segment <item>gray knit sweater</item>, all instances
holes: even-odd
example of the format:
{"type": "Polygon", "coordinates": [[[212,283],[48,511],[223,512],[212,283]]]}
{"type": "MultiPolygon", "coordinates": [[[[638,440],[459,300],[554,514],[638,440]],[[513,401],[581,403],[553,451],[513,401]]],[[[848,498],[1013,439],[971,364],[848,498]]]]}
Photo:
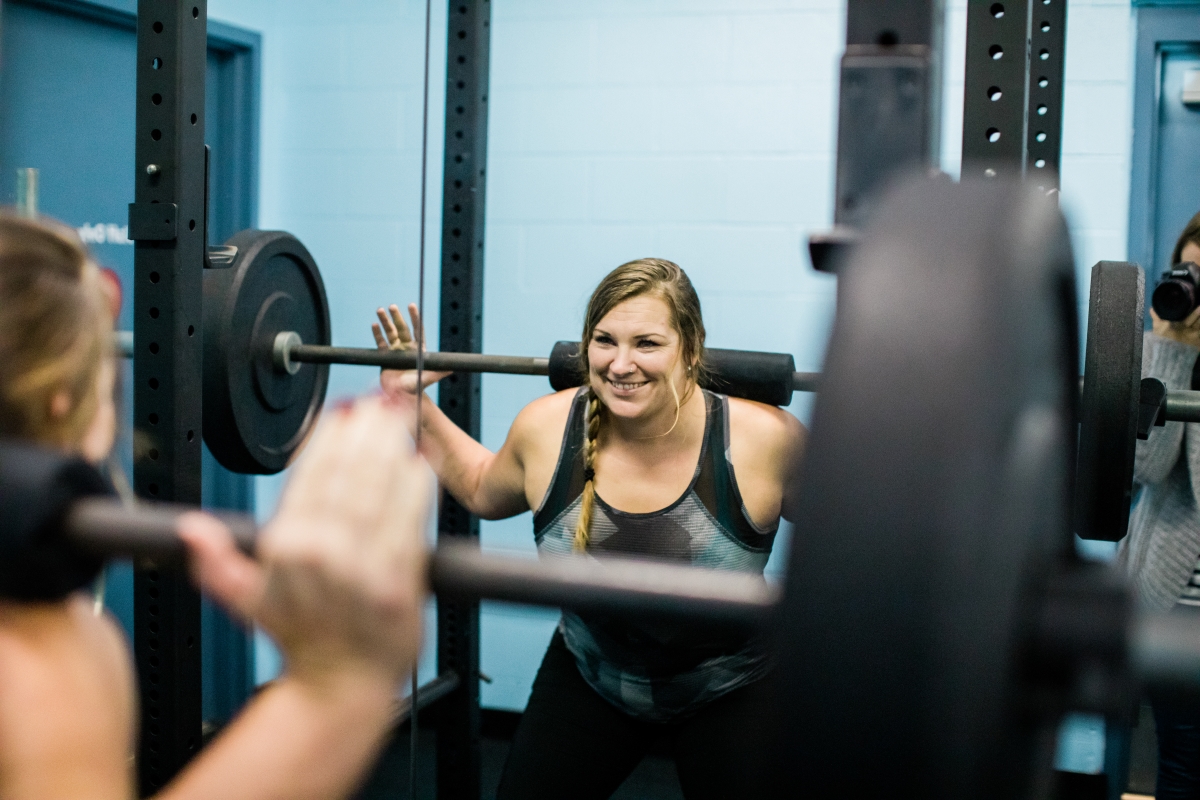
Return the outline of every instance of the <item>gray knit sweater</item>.
{"type": "MultiPolygon", "coordinates": [[[[1118,556],[1133,584],[1139,605],[1148,609],[1165,610],[1175,605],[1196,568],[1200,549],[1200,423],[1167,422],[1165,426],[1153,428],[1148,441],[1137,441],[1134,477],[1135,500],[1131,513],[1129,532],[1121,544],[1118,556]]],[[[1159,378],[1169,390],[1190,389],[1193,368],[1200,350],[1147,332],[1143,341],[1143,377],[1159,378]]]]}

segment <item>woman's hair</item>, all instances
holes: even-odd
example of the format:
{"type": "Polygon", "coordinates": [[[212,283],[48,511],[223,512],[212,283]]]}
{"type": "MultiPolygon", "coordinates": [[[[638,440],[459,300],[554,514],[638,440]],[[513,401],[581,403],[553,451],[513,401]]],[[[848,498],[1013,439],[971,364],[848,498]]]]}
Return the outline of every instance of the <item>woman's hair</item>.
{"type": "Polygon", "coordinates": [[[98,409],[97,379],[103,360],[112,346],[112,318],[99,271],[73,229],[55,223],[25,219],[0,212],[0,365],[0,438],[21,438],[73,450],[80,442],[98,409]],[[52,411],[60,394],[70,399],[65,413],[52,411]]]}
{"type": "Polygon", "coordinates": [[[1183,249],[1190,243],[1200,246],[1200,213],[1196,213],[1189,221],[1178,238],[1172,253],[1170,266],[1180,263],[1183,249]]]}
{"type": "MultiPolygon", "coordinates": [[[[585,383],[590,382],[590,364],[588,358],[588,347],[597,324],[614,308],[625,301],[644,295],[651,295],[662,299],[669,309],[671,324],[680,338],[680,358],[686,366],[690,380],[683,398],[687,398],[695,386],[702,381],[705,332],[699,299],[686,273],[675,263],[662,259],[647,258],[628,262],[616,268],[603,279],[593,292],[587,306],[580,350],[580,364],[585,383]]],[[[601,403],[595,391],[589,389],[590,395],[586,409],[584,453],[585,483],[574,538],[574,548],[581,551],[587,547],[595,500],[594,471],[598,445],[601,415],[601,403]]],[[[676,422],[682,402],[672,380],[670,385],[676,401],[676,422]]]]}

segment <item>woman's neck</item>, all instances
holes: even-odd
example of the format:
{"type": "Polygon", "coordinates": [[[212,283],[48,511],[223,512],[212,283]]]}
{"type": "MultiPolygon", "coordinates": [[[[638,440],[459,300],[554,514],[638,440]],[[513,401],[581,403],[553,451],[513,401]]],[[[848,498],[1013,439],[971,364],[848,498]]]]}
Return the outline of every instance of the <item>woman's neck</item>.
{"type": "Polygon", "coordinates": [[[706,406],[702,390],[693,386],[681,400],[676,420],[676,409],[673,404],[653,414],[633,419],[616,417],[610,413],[605,414],[600,434],[606,446],[616,445],[631,449],[646,450],[670,449],[687,446],[703,434],[706,416],[706,406]]]}

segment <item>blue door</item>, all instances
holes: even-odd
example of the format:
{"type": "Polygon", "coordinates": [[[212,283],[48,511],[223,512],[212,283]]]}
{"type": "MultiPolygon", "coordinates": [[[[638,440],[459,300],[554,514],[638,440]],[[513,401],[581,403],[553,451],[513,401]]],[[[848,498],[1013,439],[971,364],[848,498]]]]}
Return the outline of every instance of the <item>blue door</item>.
{"type": "Polygon", "coordinates": [[[1159,66],[1161,71],[1158,116],[1158,138],[1156,150],[1156,192],[1153,260],[1143,265],[1147,268],[1148,280],[1156,280],[1159,272],[1166,269],[1176,240],[1188,220],[1200,210],[1200,47],[1195,43],[1181,43],[1163,47],[1159,66]]]}
{"type": "MultiPolygon", "coordinates": [[[[3,4],[0,20],[0,205],[15,202],[17,168],[33,167],[39,171],[39,211],[75,227],[101,264],[115,269],[126,288],[133,285],[133,247],[127,236],[127,206],[133,199],[136,46],[134,4],[128,0],[68,1],[9,0],[3,4]]],[[[258,35],[215,23],[210,25],[206,129],[213,151],[210,221],[210,235],[217,243],[254,223],[258,35]]],[[[253,686],[252,651],[247,634],[207,604],[203,613],[203,697],[205,722],[220,726],[241,704],[253,686]]],[[[206,452],[203,482],[206,506],[252,510],[252,478],[224,471],[206,452]]],[[[109,567],[106,598],[110,610],[132,631],[132,572],[127,564],[109,567]]],[[[131,473],[131,403],[126,403],[124,427],[120,445],[127,474],[131,473]]],[[[132,329],[132,297],[125,297],[119,328],[132,329]]],[[[126,369],[124,397],[132,397],[126,369]]]]}

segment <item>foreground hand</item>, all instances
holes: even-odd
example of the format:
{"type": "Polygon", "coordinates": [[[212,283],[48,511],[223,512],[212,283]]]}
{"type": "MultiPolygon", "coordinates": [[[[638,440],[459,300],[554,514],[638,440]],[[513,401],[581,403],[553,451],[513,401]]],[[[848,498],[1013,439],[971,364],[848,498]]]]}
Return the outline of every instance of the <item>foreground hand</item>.
{"type": "MultiPolygon", "coordinates": [[[[416,351],[418,338],[424,351],[424,339],[423,325],[416,304],[409,304],[408,309],[412,324],[411,332],[398,307],[393,303],[386,311],[382,308],[377,309],[378,323],[372,323],[372,331],[379,350],[407,350],[416,351]]],[[[447,372],[422,371],[422,387],[417,388],[417,370],[394,370],[382,369],[380,379],[381,387],[390,396],[399,398],[416,395],[426,387],[435,383],[453,373],[447,372]]]]}
{"type": "Polygon", "coordinates": [[[257,563],[238,553],[222,523],[199,513],[183,518],[180,531],[191,551],[193,571],[199,586],[236,614],[267,629],[283,652],[289,674],[318,682],[349,671],[363,670],[396,682],[413,667],[420,645],[423,602],[427,592],[425,532],[432,486],[426,465],[412,453],[406,414],[384,398],[370,398],[327,415],[295,469],[276,514],[259,537],[257,563]]]}
{"type": "Polygon", "coordinates": [[[1170,322],[1160,319],[1152,307],[1150,314],[1152,321],[1152,332],[1157,335],[1172,340],[1200,349],[1200,308],[1196,309],[1185,319],[1179,322],[1170,322]]]}

